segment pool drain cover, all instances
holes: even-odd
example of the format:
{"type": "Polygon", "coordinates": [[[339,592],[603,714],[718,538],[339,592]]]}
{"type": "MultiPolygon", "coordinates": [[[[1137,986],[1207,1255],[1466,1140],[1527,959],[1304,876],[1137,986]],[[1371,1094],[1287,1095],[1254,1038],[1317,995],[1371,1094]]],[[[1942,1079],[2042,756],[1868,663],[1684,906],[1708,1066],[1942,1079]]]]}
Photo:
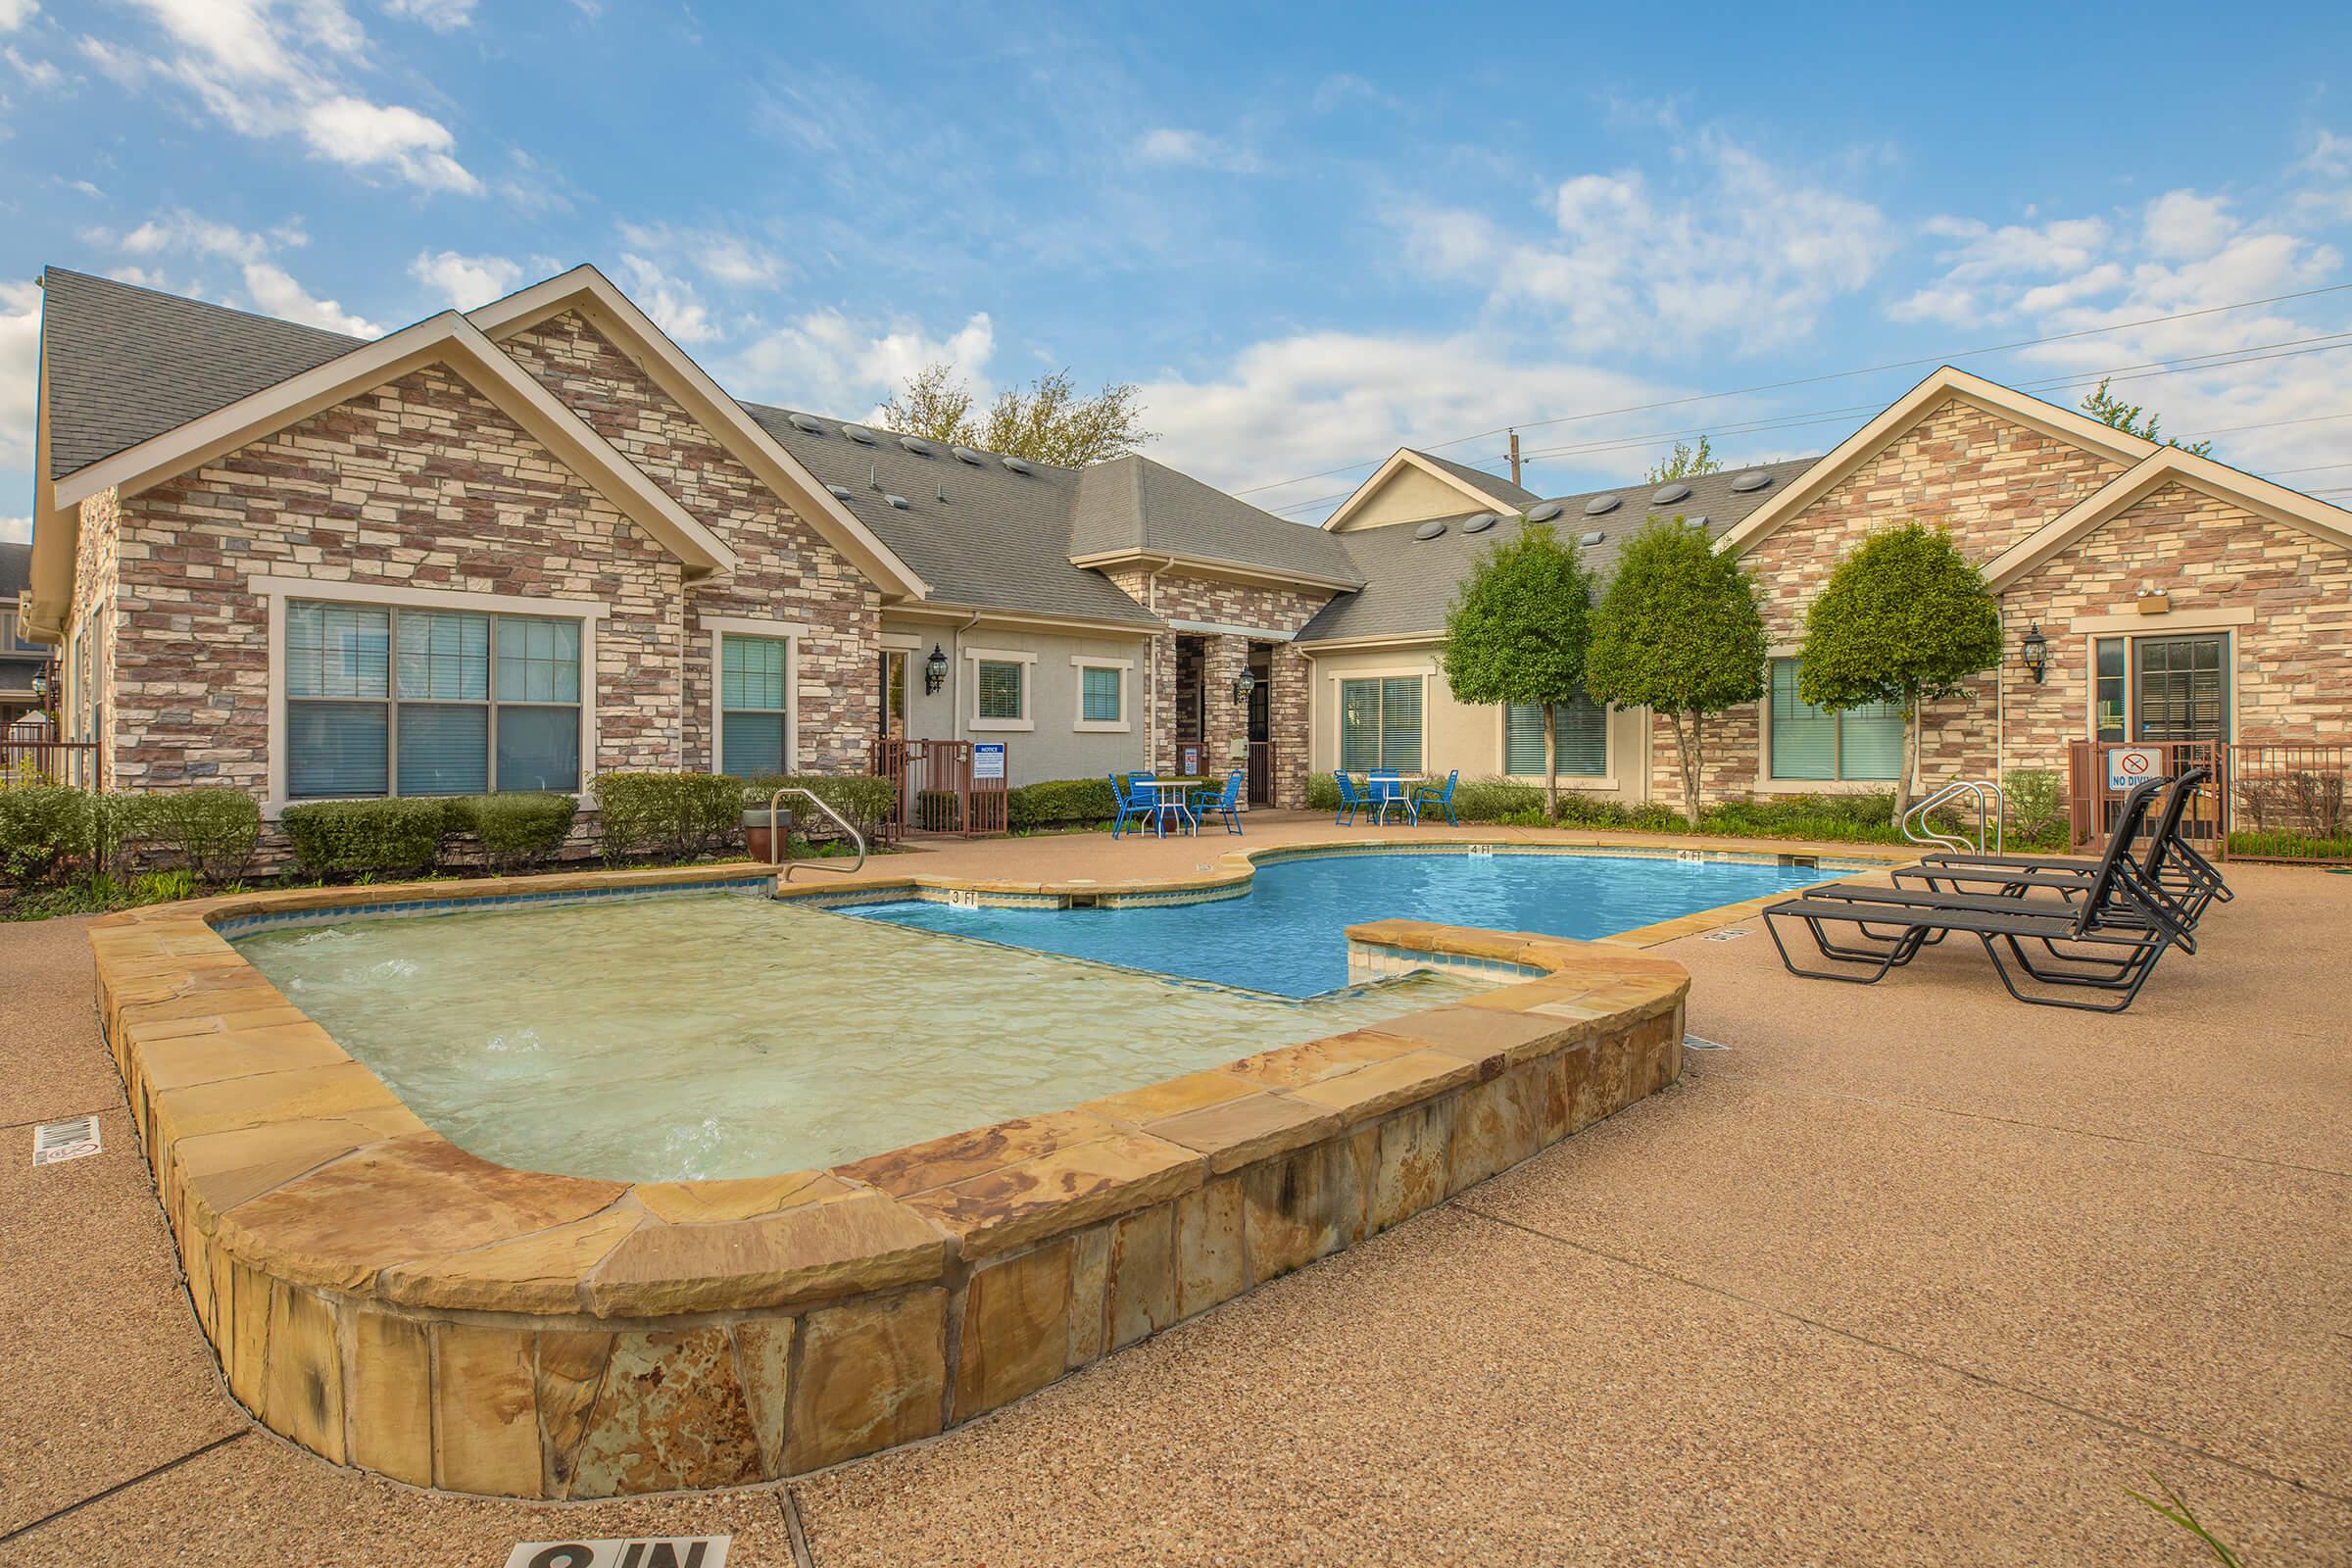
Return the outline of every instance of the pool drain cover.
{"type": "Polygon", "coordinates": [[[36,1125],[34,1130],[32,1163],[36,1167],[98,1153],[103,1150],[98,1118],[93,1114],[67,1120],[36,1125]]]}
{"type": "Polygon", "coordinates": [[[1715,942],[1722,942],[1742,938],[1750,933],[1746,928],[1731,928],[1704,934],[1704,940],[1715,942]]]}
{"type": "Polygon", "coordinates": [[[1685,1050],[1707,1051],[1724,1051],[1730,1049],[1724,1045],[1687,1032],[1682,1043],[1685,1050]]]}

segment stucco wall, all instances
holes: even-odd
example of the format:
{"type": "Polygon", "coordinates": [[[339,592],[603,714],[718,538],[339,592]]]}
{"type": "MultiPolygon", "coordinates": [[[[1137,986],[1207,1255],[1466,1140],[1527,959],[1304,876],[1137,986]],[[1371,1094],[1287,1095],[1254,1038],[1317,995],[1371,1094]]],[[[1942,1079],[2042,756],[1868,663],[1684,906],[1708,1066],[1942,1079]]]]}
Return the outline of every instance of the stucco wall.
{"type": "Polygon", "coordinates": [[[1358,528],[1442,516],[1457,515],[1477,510],[1481,505],[1458,488],[1414,466],[1401,466],[1373,496],[1337,530],[1343,532],[1358,528]]]}
{"type": "Polygon", "coordinates": [[[1012,785],[1100,775],[1146,766],[1145,684],[1150,655],[1145,637],[1066,633],[983,621],[967,630],[958,624],[885,616],[880,623],[883,637],[914,637],[920,646],[907,651],[906,735],[911,739],[960,739],[1006,744],[1007,775],[1012,785]],[[1030,730],[975,729],[976,649],[1035,656],[1026,670],[1030,730]],[[1081,731],[1076,728],[1080,675],[1072,658],[1128,664],[1124,731],[1081,731]],[[936,645],[949,657],[948,682],[936,696],[923,693],[923,662],[936,645]]]}

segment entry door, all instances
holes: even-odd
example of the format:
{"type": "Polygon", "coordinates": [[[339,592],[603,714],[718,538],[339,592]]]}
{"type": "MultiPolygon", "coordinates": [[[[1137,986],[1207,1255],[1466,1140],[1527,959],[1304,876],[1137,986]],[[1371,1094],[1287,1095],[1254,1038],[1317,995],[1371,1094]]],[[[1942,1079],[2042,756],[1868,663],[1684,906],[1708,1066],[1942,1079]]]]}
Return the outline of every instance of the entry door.
{"type": "Polygon", "coordinates": [[[906,653],[902,650],[886,650],[879,654],[879,688],[878,734],[888,738],[904,738],[906,733],[906,653]]]}
{"type": "Polygon", "coordinates": [[[2206,635],[2135,639],[2134,740],[2148,742],[2221,742],[2229,740],[2230,726],[2226,637],[2206,635]]]}

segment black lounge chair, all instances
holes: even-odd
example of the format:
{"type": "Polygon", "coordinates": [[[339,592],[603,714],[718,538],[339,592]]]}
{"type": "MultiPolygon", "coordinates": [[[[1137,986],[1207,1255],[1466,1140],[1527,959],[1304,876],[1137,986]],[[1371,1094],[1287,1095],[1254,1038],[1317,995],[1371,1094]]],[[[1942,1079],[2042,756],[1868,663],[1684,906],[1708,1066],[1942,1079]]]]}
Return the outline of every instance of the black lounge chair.
{"type": "Polygon", "coordinates": [[[1892,969],[1907,965],[1930,941],[1954,932],[1978,937],[2009,994],[2023,1003],[2116,1013],[2128,1008],[2164,951],[2187,941],[2169,906],[2127,854],[2163,780],[2149,780],[2128,794],[2107,852],[2078,901],[2031,903],[2017,897],[1883,890],[1852,885],[1816,890],[1766,907],[1762,916],[1787,968],[1802,977],[1874,984],[1892,969]],[[1805,969],[1792,958],[1778,921],[1802,921],[1824,958],[1847,969],[1805,969]],[[2021,991],[2010,964],[2041,987],[2105,993],[2113,1000],[2091,1001],[2021,991]],[[1827,927],[1853,926],[1859,939],[1833,943],[1827,927]]]}

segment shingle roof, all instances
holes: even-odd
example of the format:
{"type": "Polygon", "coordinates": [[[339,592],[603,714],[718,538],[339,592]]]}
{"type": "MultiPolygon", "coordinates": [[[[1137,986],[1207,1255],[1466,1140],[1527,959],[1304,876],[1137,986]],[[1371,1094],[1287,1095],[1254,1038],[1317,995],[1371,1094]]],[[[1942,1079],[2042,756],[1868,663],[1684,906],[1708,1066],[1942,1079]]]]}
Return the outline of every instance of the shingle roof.
{"type": "MultiPolygon", "coordinates": [[[[1344,544],[1367,581],[1363,591],[1331,601],[1298,635],[1299,642],[1431,633],[1441,630],[1456,588],[1482,551],[1508,535],[1512,518],[1479,534],[1464,533],[1458,523],[1475,513],[1446,519],[1446,531],[1434,540],[1417,540],[1418,521],[1348,530],[1334,537],[1344,544]]],[[[1612,572],[1622,541],[1652,514],[1705,519],[1710,536],[1722,534],[1817,460],[1808,458],[1759,466],[1772,483],[1747,493],[1732,490],[1732,481],[1743,468],[1687,479],[1691,495],[1667,505],[1654,505],[1649,498],[1661,487],[1648,483],[1553,499],[1563,510],[1552,525],[1569,540],[1599,531],[1603,539],[1583,549],[1584,559],[1604,581],[1612,572]],[[1586,503],[1614,494],[1621,505],[1600,514],[1587,515],[1586,503]]]]}
{"type": "Polygon", "coordinates": [[[45,270],[42,335],[48,377],[50,478],[58,478],[348,352],[364,340],[51,267],[45,270]]]}
{"type": "Polygon", "coordinates": [[[1442,457],[1415,449],[1406,449],[1414,456],[1478,488],[1481,492],[1497,500],[1520,505],[1534,504],[1544,499],[1538,492],[1526,488],[1510,480],[1442,457]]]}
{"type": "Polygon", "coordinates": [[[1352,563],[1336,537],[1316,527],[1289,522],[1164,465],[1131,453],[1082,469],[1077,506],[1071,522],[1068,555],[1079,559],[1120,551],[1159,552],[1347,583],[1361,581],[1352,563]]]}
{"type": "Polygon", "coordinates": [[[929,584],[943,603],[1152,625],[1157,620],[1099,573],[1070,564],[1070,524],[1084,473],[1035,463],[1026,474],[1009,471],[996,456],[983,454],[977,466],[958,460],[945,444],[926,442],[928,455],[909,450],[896,433],[873,429],[874,446],[863,445],[843,434],[844,420],[800,413],[798,416],[820,427],[812,434],[794,422],[797,412],[746,403],[745,410],[822,482],[849,490],[848,508],[929,584]],[[906,511],[891,506],[884,496],[897,495],[908,502],[906,511]]]}

